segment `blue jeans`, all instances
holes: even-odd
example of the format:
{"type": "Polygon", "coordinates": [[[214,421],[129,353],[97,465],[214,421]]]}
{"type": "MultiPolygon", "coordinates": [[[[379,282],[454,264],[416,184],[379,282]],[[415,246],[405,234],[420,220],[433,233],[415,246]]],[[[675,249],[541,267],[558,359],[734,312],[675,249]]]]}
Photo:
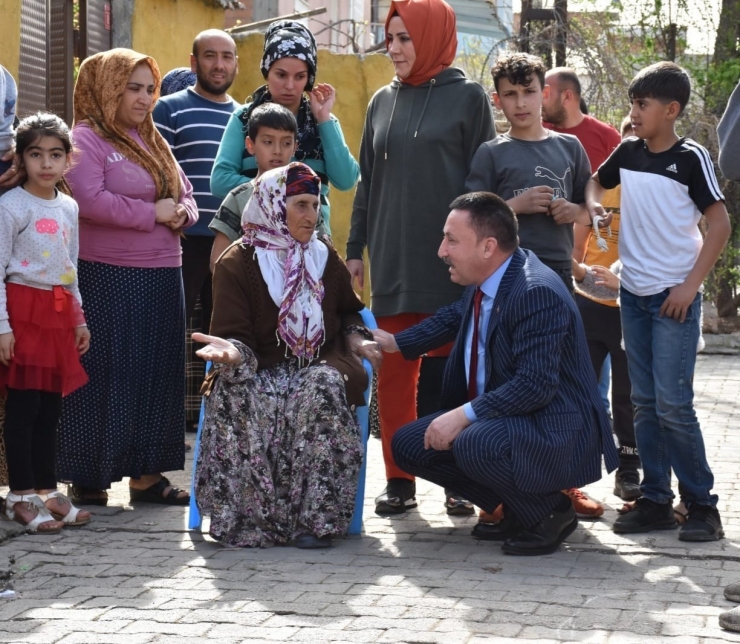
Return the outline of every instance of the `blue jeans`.
{"type": "Polygon", "coordinates": [[[635,410],[635,436],[643,468],[642,492],[646,498],[658,503],[669,503],[674,497],[670,487],[671,467],[682,485],[682,495],[687,503],[716,506],[718,497],[710,493],[715,481],[706,458],[705,447],[693,404],[693,379],[700,328],[701,295],[697,294],[683,323],[668,317],[659,315],[659,310],[669,293],[668,289],[652,296],[637,296],[621,287],[621,319],[629,372],[632,385],[632,400],[635,410]]]}

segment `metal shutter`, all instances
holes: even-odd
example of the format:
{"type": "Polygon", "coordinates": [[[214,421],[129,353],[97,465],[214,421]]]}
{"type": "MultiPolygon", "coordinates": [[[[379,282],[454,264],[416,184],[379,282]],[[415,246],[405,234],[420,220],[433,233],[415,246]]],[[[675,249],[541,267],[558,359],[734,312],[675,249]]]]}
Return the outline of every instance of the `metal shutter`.
{"type": "Polygon", "coordinates": [[[111,49],[112,45],[111,34],[111,0],[80,0],[80,17],[81,39],[80,60],[98,53],[111,49]]]}
{"type": "Polygon", "coordinates": [[[48,61],[47,105],[49,110],[62,117],[70,125],[72,121],[72,102],[74,62],[73,57],[73,26],[74,0],[50,0],[50,21],[48,61]]]}
{"type": "Polygon", "coordinates": [[[18,108],[17,113],[20,118],[34,112],[46,109],[47,101],[47,51],[48,9],[46,0],[22,0],[21,11],[21,31],[20,54],[18,86],[18,108]]]}

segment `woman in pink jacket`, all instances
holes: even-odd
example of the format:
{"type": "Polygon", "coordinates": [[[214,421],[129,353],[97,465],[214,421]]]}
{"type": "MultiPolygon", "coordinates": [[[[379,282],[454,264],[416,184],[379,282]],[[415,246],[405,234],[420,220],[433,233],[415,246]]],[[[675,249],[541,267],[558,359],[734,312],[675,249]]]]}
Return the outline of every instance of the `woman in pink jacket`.
{"type": "Polygon", "coordinates": [[[151,112],[159,95],[160,73],[154,59],[127,49],[115,49],[87,58],[81,66],[74,94],[75,125],[72,133],[78,154],[67,178],[80,209],[79,283],[89,327],[96,340],[83,360],[90,384],[66,398],[59,435],[57,472],[60,479],[71,483],[70,495],[79,503],[106,505],[110,483],[130,476],[130,500],[183,505],[189,502],[188,494],[171,486],[161,472],[184,468],[184,369],[185,331],[180,242],[182,230],[196,223],[198,214],[191,187],[153,123],[151,112]]]}

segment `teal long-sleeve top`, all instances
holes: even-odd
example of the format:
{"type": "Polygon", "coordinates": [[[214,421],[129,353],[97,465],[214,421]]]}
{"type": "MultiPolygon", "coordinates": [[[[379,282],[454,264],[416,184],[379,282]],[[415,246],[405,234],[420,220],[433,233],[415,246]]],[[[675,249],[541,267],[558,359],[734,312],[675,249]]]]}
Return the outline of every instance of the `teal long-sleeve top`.
{"type": "MultiPolygon", "coordinates": [[[[257,172],[256,160],[252,155],[244,156],[245,136],[239,116],[251,106],[249,104],[232,114],[228,122],[215,159],[210,181],[211,193],[223,199],[233,189],[254,177],[257,172]]],[[[332,115],[328,121],[318,124],[318,128],[324,160],[293,158],[293,160],[303,162],[320,175],[328,177],[330,184],[337,189],[344,191],[352,189],[358,180],[360,173],[359,166],[346,144],[339,121],[332,115]]],[[[331,234],[330,221],[329,186],[327,182],[322,181],[321,191],[322,195],[321,213],[323,221],[323,232],[331,234]]]]}

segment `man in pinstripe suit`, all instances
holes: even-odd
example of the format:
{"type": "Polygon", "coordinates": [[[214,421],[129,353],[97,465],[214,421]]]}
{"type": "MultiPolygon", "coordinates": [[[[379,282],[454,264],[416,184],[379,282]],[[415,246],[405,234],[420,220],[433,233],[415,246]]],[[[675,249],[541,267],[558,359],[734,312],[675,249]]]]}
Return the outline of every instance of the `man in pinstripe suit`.
{"type": "Polygon", "coordinates": [[[570,500],[559,490],[583,486],[600,478],[602,453],[610,472],[619,464],[607,417],[598,390],[576,304],[560,278],[530,252],[518,248],[517,221],[509,206],[493,193],[479,192],[460,196],[451,205],[438,255],[448,264],[451,280],[468,287],[460,301],[441,310],[425,321],[394,336],[378,330],[375,338],[387,352],[399,351],[410,360],[455,339],[444,376],[441,412],[421,418],[399,430],[393,441],[393,454],[402,469],[442,486],[452,487],[489,513],[503,502],[506,509],[506,520],[485,529],[478,537],[501,541],[506,554],[537,555],[553,552],[578,525],[570,500]]]}

